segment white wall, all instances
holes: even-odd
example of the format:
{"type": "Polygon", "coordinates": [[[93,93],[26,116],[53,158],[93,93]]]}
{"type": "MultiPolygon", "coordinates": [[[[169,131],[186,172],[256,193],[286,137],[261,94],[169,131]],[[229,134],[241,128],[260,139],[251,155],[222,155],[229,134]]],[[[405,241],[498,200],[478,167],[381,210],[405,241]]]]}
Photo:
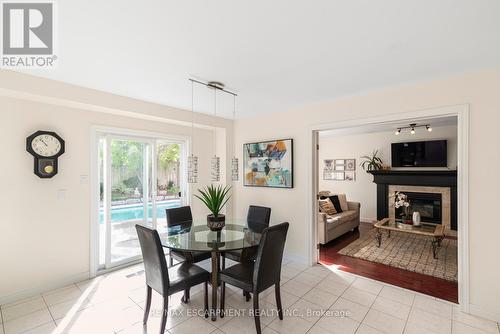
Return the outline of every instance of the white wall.
{"type": "MultiPolygon", "coordinates": [[[[0,304],[19,297],[25,296],[77,280],[88,278],[90,267],[90,188],[89,184],[80,184],[80,175],[90,175],[90,134],[92,125],[107,126],[166,134],[191,136],[191,127],[185,122],[191,120],[191,113],[42,79],[5,71],[0,71],[0,142],[4,143],[2,149],[0,196],[0,256],[1,271],[0,280],[0,304]],[[66,151],[59,159],[59,174],[51,179],[39,179],[33,172],[33,158],[25,149],[27,136],[39,129],[56,131],[66,142],[66,151]],[[65,199],[57,199],[59,189],[65,189],[65,199]]],[[[232,121],[196,114],[195,122],[204,128],[195,128],[194,143],[194,152],[199,158],[199,181],[194,188],[210,183],[209,166],[214,147],[213,131],[207,127],[214,125],[227,130],[228,149],[227,156],[232,156],[232,121]]],[[[198,200],[192,200],[194,217],[202,217],[208,213],[198,200]]],[[[228,212],[232,212],[231,203],[228,212]]]]}
{"type": "Polygon", "coordinates": [[[361,161],[360,157],[366,155],[370,155],[375,149],[379,150],[379,155],[382,159],[385,165],[391,166],[391,143],[409,141],[415,141],[447,139],[448,161],[448,168],[452,169],[456,169],[457,163],[457,125],[434,127],[432,132],[428,132],[422,129],[414,135],[409,134],[406,130],[396,137],[393,131],[389,131],[365,133],[361,133],[346,135],[332,135],[319,137],[319,162],[318,166],[319,184],[319,190],[328,190],[338,193],[345,193],[349,201],[361,202],[361,219],[364,221],[371,221],[376,220],[376,185],[373,181],[373,176],[363,170],[360,166],[361,161]],[[356,159],[356,180],[352,182],[350,181],[344,181],[324,180],[323,175],[324,159],[356,159]]]}
{"type": "Polygon", "coordinates": [[[500,133],[497,128],[500,121],[500,95],[497,90],[500,85],[500,69],[476,72],[433,81],[393,87],[369,93],[302,107],[284,112],[237,120],[235,124],[235,152],[242,158],[242,143],[290,137],[294,139],[294,188],[289,190],[243,187],[241,181],[236,188],[235,215],[243,214],[249,204],[260,204],[272,207],[272,222],[287,221],[291,224],[287,241],[287,251],[301,258],[306,258],[308,251],[308,227],[310,223],[307,210],[308,204],[308,185],[311,181],[308,177],[309,160],[308,129],[311,125],[364,118],[380,115],[395,114],[452,105],[470,104],[469,200],[470,286],[471,310],[500,320],[500,266],[494,265],[496,255],[500,253],[500,244],[497,239],[500,234],[500,225],[497,219],[492,219],[492,214],[497,206],[500,181],[497,170],[500,163],[500,152],[496,147],[500,141],[500,133]]]}

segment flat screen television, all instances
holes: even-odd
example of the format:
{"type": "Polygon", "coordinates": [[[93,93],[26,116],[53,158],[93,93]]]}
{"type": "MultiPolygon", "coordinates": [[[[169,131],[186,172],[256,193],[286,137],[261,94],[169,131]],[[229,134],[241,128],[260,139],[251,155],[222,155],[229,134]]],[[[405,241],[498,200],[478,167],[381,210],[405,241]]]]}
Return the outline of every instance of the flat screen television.
{"type": "Polygon", "coordinates": [[[392,167],[447,167],[447,140],[435,140],[433,141],[405,142],[401,143],[392,143],[391,151],[392,159],[392,167]]]}

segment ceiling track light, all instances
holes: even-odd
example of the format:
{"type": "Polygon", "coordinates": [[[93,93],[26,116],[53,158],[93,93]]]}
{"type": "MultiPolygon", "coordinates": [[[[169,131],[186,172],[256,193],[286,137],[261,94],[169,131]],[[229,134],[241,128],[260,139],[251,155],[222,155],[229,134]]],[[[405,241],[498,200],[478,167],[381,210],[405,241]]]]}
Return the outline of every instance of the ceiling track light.
{"type": "Polygon", "coordinates": [[[403,129],[409,129],[410,134],[414,135],[416,133],[416,129],[420,127],[425,127],[428,132],[432,132],[432,128],[430,124],[420,125],[419,125],[416,123],[410,123],[409,126],[405,127],[401,127],[396,129],[394,133],[396,134],[394,135],[400,135],[403,129]]]}

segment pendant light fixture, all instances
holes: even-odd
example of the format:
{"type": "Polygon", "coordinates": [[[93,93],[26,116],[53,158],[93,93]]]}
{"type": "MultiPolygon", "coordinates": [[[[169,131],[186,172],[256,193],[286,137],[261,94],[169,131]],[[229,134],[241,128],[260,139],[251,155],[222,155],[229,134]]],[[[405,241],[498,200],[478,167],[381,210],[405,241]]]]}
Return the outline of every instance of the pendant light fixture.
{"type": "MultiPolygon", "coordinates": [[[[231,161],[231,175],[232,181],[238,181],[239,179],[239,161],[237,157],[235,156],[234,155],[231,161]]],[[[233,95],[233,122],[235,121],[236,117],[235,118],[236,112],[235,101],[236,97],[237,96],[233,95]]]]}
{"type": "Polygon", "coordinates": [[[192,95],[192,106],[191,133],[191,154],[188,158],[188,183],[197,183],[198,171],[198,157],[194,155],[194,83],[195,82],[191,81],[192,95]]]}
{"type": "MultiPolygon", "coordinates": [[[[217,128],[214,128],[214,155],[211,160],[211,178],[212,182],[219,182],[220,180],[220,157],[217,156],[217,128]]],[[[213,88],[214,90],[214,116],[217,117],[217,95],[218,85],[215,83],[209,83],[209,86],[213,88]]]]}
{"type": "MultiPolygon", "coordinates": [[[[193,78],[188,79],[194,84],[194,83],[202,85],[214,90],[214,116],[217,117],[217,91],[221,91],[225,93],[233,95],[234,99],[234,103],[233,118],[235,115],[235,98],[237,94],[231,91],[225,89],[225,85],[223,83],[216,81],[203,82],[193,78]]],[[[210,166],[211,169],[210,174],[212,182],[220,182],[221,176],[221,159],[217,155],[217,129],[218,128],[214,127],[214,155],[211,159],[210,166]]],[[[234,156],[231,161],[231,177],[233,181],[237,181],[239,177],[238,172],[238,159],[234,156]]],[[[193,156],[188,160],[189,164],[193,166],[196,172],[195,174],[197,179],[198,158],[193,156]]],[[[194,114],[194,101],[192,110],[194,114]]],[[[194,94],[192,91],[192,97],[194,94]]]]}

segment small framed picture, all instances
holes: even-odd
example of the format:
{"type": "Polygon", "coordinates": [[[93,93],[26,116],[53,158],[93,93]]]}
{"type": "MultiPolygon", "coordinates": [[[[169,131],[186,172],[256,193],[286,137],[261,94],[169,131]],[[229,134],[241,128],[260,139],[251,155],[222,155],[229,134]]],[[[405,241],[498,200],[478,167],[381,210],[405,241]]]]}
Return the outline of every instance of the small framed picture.
{"type": "Polygon", "coordinates": [[[346,171],[344,174],[345,178],[343,178],[347,181],[355,181],[355,176],[356,178],[355,171],[346,171]]]}
{"type": "Polygon", "coordinates": [[[334,162],[334,169],[340,171],[346,170],[345,169],[345,160],[343,159],[335,159],[334,162]]]}
{"type": "Polygon", "coordinates": [[[346,171],[355,171],[356,167],[356,160],[354,159],[346,159],[345,168],[346,171]]]}
{"type": "Polygon", "coordinates": [[[324,162],[324,169],[327,170],[327,169],[329,170],[333,170],[333,159],[325,159],[324,162]]]}
{"type": "Polygon", "coordinates": [[[338,181],[342,181],[345,180],[345,173],[343,172],[339,172],[335,171],[334,173],[333,171],[333,179],[338,181]]]}
{"type": "Polygon", "coordinates": [[[323,179],[326,180],[333,180],[333,176],[332,174],[334,170],[333,163],[333,159],[328,159],[324,160],[323,179]]]}

